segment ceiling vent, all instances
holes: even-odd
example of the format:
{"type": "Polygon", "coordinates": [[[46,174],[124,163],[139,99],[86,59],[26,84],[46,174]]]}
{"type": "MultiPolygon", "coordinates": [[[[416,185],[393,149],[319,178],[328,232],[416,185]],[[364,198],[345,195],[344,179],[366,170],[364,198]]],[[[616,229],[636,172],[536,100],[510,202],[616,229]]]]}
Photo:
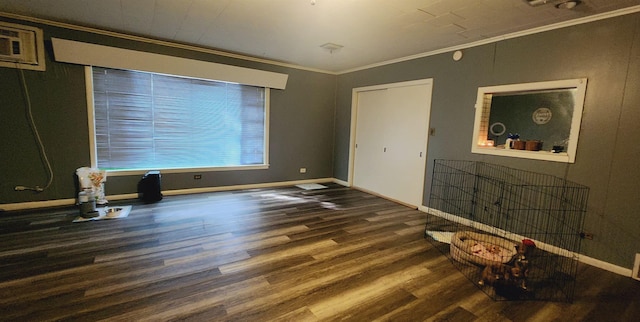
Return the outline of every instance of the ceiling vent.
{"type": "Polygon", "coordinates": [[[551,1],[547,0],[524,0],[531,6],[538,6],[543,5],[551,1]]]}
{"type": "Polygon", "coordinates": [[[531,6],[535,7],[547,4],[554,3],[558,3],[554,6],[559,9],[572,9],[576,6],[580,4],[582,1],[576,0],[568,0],[570,1],[564,0],[523,0],[526,2],[531,6]]]}
{"type": "Polygon", "coordinates": [[[323,48],[331,53],[338,51],[342,48],[343,48],[343,46],[338,44],[332,43],[326,43],[324,44],[319,47],[323,48]]]}
{"type": "Polygon", "coordinates": [[[44,71],[46,67],[45,68],[43,38],[43,33],[41,29],[33,27],[14,24],[4,22],[0,22],[0,67],[20,68],[25,69],[44,71]]]}

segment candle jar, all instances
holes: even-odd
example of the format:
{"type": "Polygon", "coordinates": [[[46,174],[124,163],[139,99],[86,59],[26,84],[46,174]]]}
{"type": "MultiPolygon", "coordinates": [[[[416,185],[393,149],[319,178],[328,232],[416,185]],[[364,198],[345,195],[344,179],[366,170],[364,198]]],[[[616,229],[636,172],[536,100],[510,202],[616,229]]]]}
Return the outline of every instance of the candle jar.
{"type": "Polygon", "coordinates": [[[512,148],[518,150],[524,150],[525,148],[525,141],[521,141],[519,140],[517,141],[513,141],[512,144],[512,148]]]}
{"type": "Polygon", "coordinates": [[[540,151],[542,147],[542,142],[537,140],[529,140],[531,141],[526,141],[525,145],[525,149],[529,151],[540,151]]]}

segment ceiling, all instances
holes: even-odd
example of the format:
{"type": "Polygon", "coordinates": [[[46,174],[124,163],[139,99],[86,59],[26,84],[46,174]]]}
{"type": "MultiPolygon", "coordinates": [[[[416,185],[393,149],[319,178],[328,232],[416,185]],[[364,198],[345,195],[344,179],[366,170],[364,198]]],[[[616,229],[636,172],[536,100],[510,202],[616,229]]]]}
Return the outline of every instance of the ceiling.
{"type": "Polygon", "coordinates": [[[640,0],[584,0],[572,10],[555,8],[557,4],[566,0],[534,0],[545,5],[531,6],[524,0],[110,0],[0,0],[0,14],[11,18],[15,14],[167,41],[229,52],[319,71],[337,73],[410,57],[462,47],[493,40],[499,37],[554,24],[603,16],[607,13],[627,13],[640,11],[640,0]],[[333,43],[342,47],[331,50],[320,46],[333,43]]]}

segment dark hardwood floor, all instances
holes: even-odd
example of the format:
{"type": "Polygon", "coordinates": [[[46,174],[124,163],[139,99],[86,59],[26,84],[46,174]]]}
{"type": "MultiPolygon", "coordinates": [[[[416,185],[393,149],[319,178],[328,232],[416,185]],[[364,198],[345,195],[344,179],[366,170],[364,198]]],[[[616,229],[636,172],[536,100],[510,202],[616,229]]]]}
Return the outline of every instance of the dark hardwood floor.
{"type": "Polygon", "coordinates": [[[362,192],[331,184],[328,190],[307,190],[289,187],[166,197],[159,203],[145,205],[136,201],[113,203],[134,206],[128,218],[80,223],[71,223],[78,213],[75,207],[0,214],[0,319],[4,321],[95,320],[154,321],[180,320],[195,321],[318,321],[341,320],[366,321],[379,320],[402,321],[444,320],[449,321],[637,321],[640,314],[640,282],[586,265],[579,265],[576,294],[573,303],[534,301],[494,301],[460,273],[442,253],[423,237],[427,214],[362,192]]]}

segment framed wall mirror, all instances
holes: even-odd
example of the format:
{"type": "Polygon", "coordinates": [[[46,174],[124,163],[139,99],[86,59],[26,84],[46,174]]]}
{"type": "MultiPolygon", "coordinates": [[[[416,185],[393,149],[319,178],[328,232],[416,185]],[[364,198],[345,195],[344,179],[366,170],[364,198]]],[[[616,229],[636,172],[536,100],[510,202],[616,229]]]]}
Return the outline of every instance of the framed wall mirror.
{"type": "Polygon", "coordinates": [[[574,163],[578,140],[587,82],[586,78],[482,87],[478,88],[472,146],[472,153],[487,154],[561,162],[574,163]]]}

